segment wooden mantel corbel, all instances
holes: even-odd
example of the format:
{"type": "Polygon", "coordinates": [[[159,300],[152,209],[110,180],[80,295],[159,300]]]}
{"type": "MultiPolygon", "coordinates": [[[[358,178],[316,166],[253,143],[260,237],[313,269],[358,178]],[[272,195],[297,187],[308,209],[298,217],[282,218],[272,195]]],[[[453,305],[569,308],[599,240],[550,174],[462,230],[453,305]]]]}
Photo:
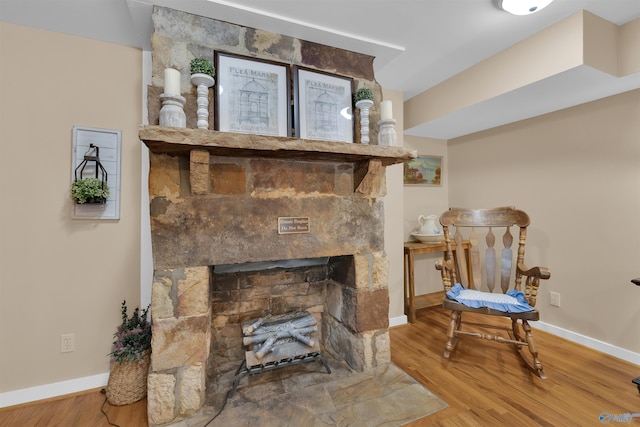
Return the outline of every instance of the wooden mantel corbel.
{"type": "Polygon", "coordinates": [[[209,152],[205,150],[194,149],[190,151],[190,173],[189,175],[191,191],[192,195],[205,195],[209,193],[209,168],[210,170],[209,163],[210,156],[209,152]]]}
{"type": "Polygon", "coordinates": [[[384,197],[386,194],[385,169],[379,159],[372,159],[367,161],[363,161],[356,163],[354,170],[354,187],[355,191],[369,197],[384,197]]]}

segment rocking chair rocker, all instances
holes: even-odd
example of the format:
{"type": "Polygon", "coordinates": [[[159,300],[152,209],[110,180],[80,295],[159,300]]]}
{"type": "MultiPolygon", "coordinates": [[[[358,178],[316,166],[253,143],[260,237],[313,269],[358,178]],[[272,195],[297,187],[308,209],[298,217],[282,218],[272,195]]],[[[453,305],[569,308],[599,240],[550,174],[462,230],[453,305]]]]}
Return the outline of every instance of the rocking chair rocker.
{"type": "Polygon", "coordinates": [[[436,261],[436,269],[440,270],[446,295],[442,307],[451,310],[451,319],[448,328],[444,357],[448,358],[462,335],[513,345],[528,366],[542,379],[546,378],[537,350],[529,322],[539,320],[539,313],[535,308],[540,279],[549,279],[550,273],[546,267],[527,267],[524,263],[526,232],[530,221],[526,213],[509,206],[492,209],[451,209],[441,215],[440,222],[443,227],[446,249],[445,259],[436,261]],[[464,311],[491,316],[501,316],[511,319],[511,328],[499,327],[461,321],[464,311]],[[471,246],[469,250],[469,263],[464,258],[464,251],[452,251],[452,242],[460,247],[463,240],[469,240],[471,246]],[[513,242],[512,227],[517,227],[518,239],[514,275],[512,271],[513,256],[512,249],[513,242]],[[484,265],[481,269],[480,242],[479,234],[484,234],[484,265]],[[508,336],[484,333],[487,328],[507,330],[508,336]],[[496,260],[496,234],[501,237],[503,248],[496,260]],[[501,284],[494,294],[496,277],[501,284]],[[523,351],[525,346],[529,349],[529,355],[523,351]],[[522,290],[523,277],[526,281],[522,290]],[[455,233],[452,238],[452,231],[455,227],[455,233]],[[472,327],[463,329],[463,325],[472,327]]]}

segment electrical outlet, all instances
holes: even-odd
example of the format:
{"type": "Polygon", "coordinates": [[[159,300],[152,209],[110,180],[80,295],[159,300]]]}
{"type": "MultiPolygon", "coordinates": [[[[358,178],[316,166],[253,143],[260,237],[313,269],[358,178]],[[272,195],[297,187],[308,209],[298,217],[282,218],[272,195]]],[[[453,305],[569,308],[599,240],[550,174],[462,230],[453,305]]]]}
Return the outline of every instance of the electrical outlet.
{"type": "Polygon", "coordinates": [[[67,353],[75,351],[75,334],[63,334],[60,338],[60,352],[63,353],[67,353]]]}
{"type": "Polygon", "coordinates": [[[551,306],[560,307],[560,294],[556,292],[550,292],[550,304],[551,306]]]}

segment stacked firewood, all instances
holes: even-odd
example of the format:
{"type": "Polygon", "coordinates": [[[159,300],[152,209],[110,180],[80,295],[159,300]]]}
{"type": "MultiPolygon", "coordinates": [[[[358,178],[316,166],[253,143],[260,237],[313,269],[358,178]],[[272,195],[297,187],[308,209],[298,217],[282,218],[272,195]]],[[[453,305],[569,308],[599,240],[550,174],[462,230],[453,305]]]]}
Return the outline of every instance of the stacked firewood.
{"type": "Polygon", "coordinates": [[[296,312],[278,316],[268,316],[246,322],[243,326],[243,344],[249,349],[246,353],[247,365],[251,366],[310,353],[319,350],[317,321],[309,312],[296,312]]]}

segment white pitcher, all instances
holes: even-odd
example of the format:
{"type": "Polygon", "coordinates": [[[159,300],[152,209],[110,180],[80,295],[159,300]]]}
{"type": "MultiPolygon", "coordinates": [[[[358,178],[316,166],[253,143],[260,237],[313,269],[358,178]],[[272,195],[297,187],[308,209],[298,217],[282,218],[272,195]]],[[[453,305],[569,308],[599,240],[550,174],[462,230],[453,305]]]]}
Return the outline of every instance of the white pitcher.
{"type": "Polygon", "coordinates": [[[436,222],[437,215],[429,215],[425,216],[421,214],[418,218],[419,225],[420,223],[419,233],[429,235],[441,234],[441,231],[436,222]]]}

